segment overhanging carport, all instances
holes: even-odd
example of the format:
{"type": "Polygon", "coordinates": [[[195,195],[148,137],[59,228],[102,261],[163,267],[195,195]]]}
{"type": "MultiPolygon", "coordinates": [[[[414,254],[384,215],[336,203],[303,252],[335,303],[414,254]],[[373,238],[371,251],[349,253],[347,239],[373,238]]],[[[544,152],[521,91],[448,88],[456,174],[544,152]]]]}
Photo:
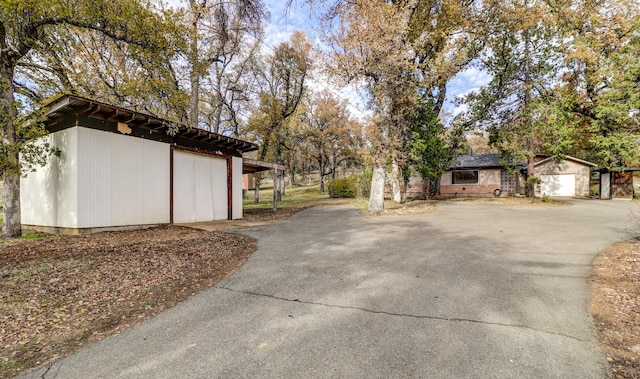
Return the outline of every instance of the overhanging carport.
{"type": "Polygon", "coordinates": [[[243,174],[254,174],[254,173],[267,171],[272,169],[277,170],[284,172],[285,166],[279,164],[261,161],[247,158],[243,158],[243,174]]]}
{"type": "Polygon", "coordinates": [[[280,199],[282,191],[284,187],[284,174],[285,166],[280,164],[256,160],[247,158],[243,158],[243,174],[255,174],[261,172],[272,170],[273,184],[273,199],[274,209],[277,209],[277,204],[280,199]]]}

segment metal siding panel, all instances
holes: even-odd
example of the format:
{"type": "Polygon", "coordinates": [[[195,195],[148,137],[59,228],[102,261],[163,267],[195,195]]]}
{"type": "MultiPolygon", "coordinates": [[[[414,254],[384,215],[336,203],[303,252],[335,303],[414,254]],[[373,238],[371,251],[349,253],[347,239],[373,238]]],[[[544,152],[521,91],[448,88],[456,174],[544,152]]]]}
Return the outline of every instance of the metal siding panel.
{"type": "MultiPolygon", "coordinates": [[[[20,177],[20,197],[21,223],[28,225],[32,225],[55,226],[55,219],[57,204],[56,200],[57,184],[57,157],[49,159],[47,165],[41,167],[37,167],[35,172],[27,173],[27,177],[20,177]]],[[[42,139],[52,143],[53,141],[53,136],[49,135],[42,139]]]]}
{"type": "Polygon", "coordinates": [[[170,223],[170,145],[168,144],[145,140],[144,146],[145,158],[145,164],[142,170],[154,180],[148,180],[144,182],[143,192],[148,202],[145,208],[145,218],[160,223],[170,223]]]}
{"type": "Polygon", "coordinates": [[[209,157],[211,170],[211,189],[213,197],[213,220],[224,220],[228,219],[228,211],[227,168],[227,159],[213,158],[214,157],[210,158],[209,157]]]}
{"type": "Polygon", "coordinates": [[[77,228],[79,224],[80,206],[78,201],[79,185],[80,180],[78,168],[79,154],[79,132],[78,128],[72,128],[66,133],[58,134],[54,137],[56,146],[61,146],[61,156],[54,161],[57,163],[56,176],[57,182],[54,196],[56,204],[56,215],[55,220],[56,226],[61,227],[77,228]]]}
{"type": "Polygon", "coordinates": [[[174,223],[181,223],[197,222],[227,219],[227,178],[226,159],[212,157],[180,151],[174,151],[174,223]]]}
{"type": "Polygon", "coordinates": [[[169,145],[157,142],[113,134],[112,138],[111,153],[112,165],[111,170],[111,217],[110,222],[114,225],[131,225],[169,223],[169,145]]]}
{"type": "Polygon", "coordinates": [[[80,146],[83,154],[80,162],[82,183],[80,192],[81,216],[82,224],[78,227],[101,227],[169,223],[169,144],[84,128],[80,128],[83,136],[80,146]]]}
{"type": "Polygon", "coordinates": [[[111,144],[109,154],[111,162],[110,173],[111,180],[109,184],[109,194],[111,206],[109,210],[109,223],[116,225],[128,225],[133,223],[136,211],[140,211],[143,204],[138,203],[137,194],[142,192],[146,175],[140,176],[140,165],[143,155],[139,145],[135,139],[130,137],[125,137],[121,140],[111,138],[111,144]]]}
{"type": "Polygon", "coordinates": [[[214,219],[214,199],[211,169],[209,160],[206,156],[194,155],[193,157],[195,164],[195,194],[196,222],[209,221],[214,219]]]}
{"type": "Polygon", "coordinates": [[[61,157],[50,156],[45,166],[37,168],[35,172],[31,173],[25,178],[21,178],[21,215],[23,224],[57,227],[66,227],[73,228],[77,226],[77,193],[78,189],[77,182],[77,128],[71,128],[53,133],[43,138],[48,140],[52,145],[61,150],[61,157]]]}
{"type": "Polygon", "coordinates": [[[174,151],[174,193],[173,197],[174,201],[174,222],[178,223],[195,222],[196,218],[195,205],[195,164],[194,155],[178,151],[174,151]]]}
{"type": "Polygon", "coordinates": [[[232,219],[241,219],[243,216],[243,195],[243,182],[242,165],[243,163],[242,158],[237,157],[233,157],[232,160],[232,191],[233,195],[232,200],[233,207],[232,212],[232,219]]]}
{"type": "Polygon", "coordinates": [[[102,227],[115,226],[110,223],[111,205],[110,191],[112,178],[111,177],[112,170],[110,157],[111,143],[108,133],[82,127],[79,127],[78,150],[78,173],[80,178],[78,196],[79,211],[78,220],[78,228],[102,227]]]}

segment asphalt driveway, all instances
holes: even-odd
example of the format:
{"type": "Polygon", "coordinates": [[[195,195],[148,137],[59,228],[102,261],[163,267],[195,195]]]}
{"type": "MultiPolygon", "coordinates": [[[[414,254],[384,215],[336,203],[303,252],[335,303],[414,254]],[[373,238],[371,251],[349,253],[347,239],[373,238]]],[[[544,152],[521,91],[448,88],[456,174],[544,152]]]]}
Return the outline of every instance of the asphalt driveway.
{"type": "Polygon", "coordinates": [[[352,208],[324,207],[306,210],[279,224],[242,230],[258,240],[258,249],[238,272],[210,289],[144,323],[98,343],[29,376],[51,378],[309,378],[313,377],[386,378],[414,377],[431,378],[603,378],[609,376],[606,360],[596,345],[588,309],[590,297],[588,283],[593,257],[614,243],[637,236],[640,229],[630,218],[637,205],[626,202],[575,200],[570,206],[552,207],[505,206],[467,202],[440,203],[433,214],[389,217],[364,217],[352,208]]]}

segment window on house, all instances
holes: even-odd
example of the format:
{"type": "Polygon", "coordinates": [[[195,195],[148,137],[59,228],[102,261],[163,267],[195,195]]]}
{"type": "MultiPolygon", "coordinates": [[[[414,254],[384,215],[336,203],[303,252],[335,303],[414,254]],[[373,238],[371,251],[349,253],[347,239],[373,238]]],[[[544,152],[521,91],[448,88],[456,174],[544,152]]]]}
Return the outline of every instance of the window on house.
{"type": "Polygon", "coordinates": [[[478,184],[478,170],[466,170],[462,171],[454,171],[452,177],[452,184],[478,184]]]}

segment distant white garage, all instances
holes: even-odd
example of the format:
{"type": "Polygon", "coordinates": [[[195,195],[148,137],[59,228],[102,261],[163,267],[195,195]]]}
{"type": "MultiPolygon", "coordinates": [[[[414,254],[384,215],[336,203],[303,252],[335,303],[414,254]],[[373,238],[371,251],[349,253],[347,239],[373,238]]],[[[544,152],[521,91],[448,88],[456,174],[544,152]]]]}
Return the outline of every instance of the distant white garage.
{"type": "Polygon", "coordinates": [[[540,179],[540,184],[536,191],[536,196],[566,197],[583,196],[589,196],[589,189],[591,168],[596,167],[593,163],[569,156],[566,156],[564,159],[558,160],[551,158],[543,158],[537,161],[534,165],[534,175],[540,179]]]}
{"type": "Polygon", "coordinates": [[[65,96],[48,105],[46,126],[50,134],[43,138],[60,150],[60,157],[52,156],[45,166],[21,179],[21,212],[23,224],[52,232],[71,233],[147,225],[221,220],[242,218],[242,195],[243,153],[257,149],[255,144],[201,130],[174,126],[170,122],[144,114],[75,96],[65,96]]]}
{"type": "Polygon", "coordinates": [[[562,175],[541,175],[540,178],[541,179],[540,190],[542,196],[563,197],[571,197],[576,195],[575,187],[576,183],[575,174],[566,174],[562,175]]]}

